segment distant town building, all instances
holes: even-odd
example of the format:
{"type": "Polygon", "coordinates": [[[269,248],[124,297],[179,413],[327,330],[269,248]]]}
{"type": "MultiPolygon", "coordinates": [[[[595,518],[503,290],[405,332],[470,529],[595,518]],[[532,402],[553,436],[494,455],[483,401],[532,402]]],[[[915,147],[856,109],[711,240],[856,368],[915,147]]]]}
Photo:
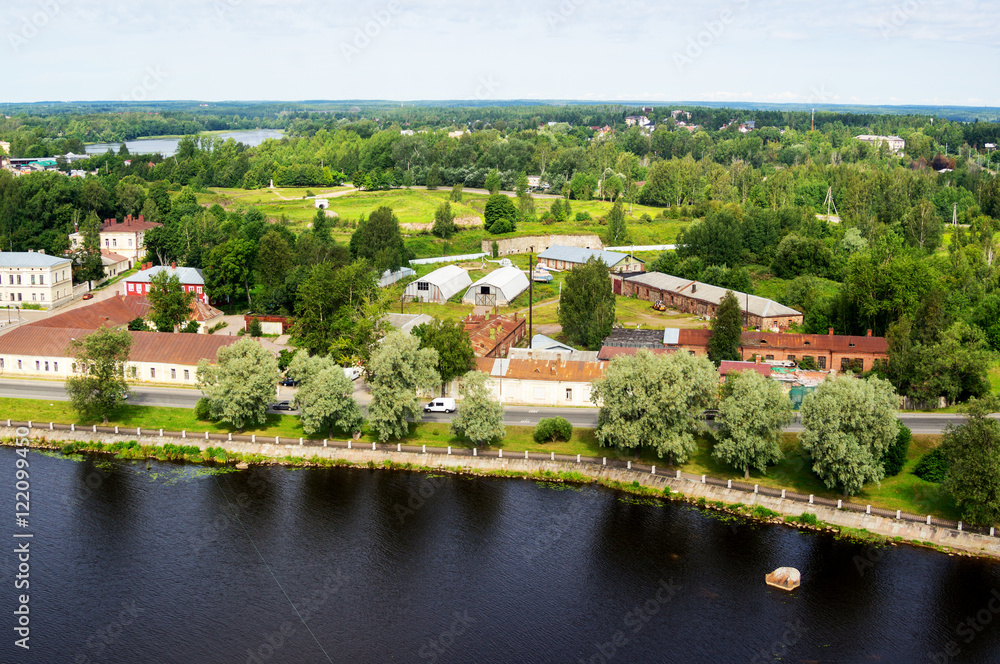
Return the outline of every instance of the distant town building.
{"type": "MultiPolygon", "coordinates": [[[[102,249],[106,249],[130,259],[134,262],[141,262],[145,257],[145,236],[148,231],[163,226],[159,223],[146,221],[142,215],[135,219],[130,215],[120,222],[115,219],[109,219],[105,221],[100,232],[100,245],[102,249]]],[[[71,248],[75,250],[83,244],[83,233],[78,231],[70,235],[71,248]]]]}
{"type": "Polygon", "coordinates": [[[0,300],[4,306],[24,307],[25,303],[48,308],[60,305],[70,300],[73,296],[72,275],[72,262],[69,258],[50,256],[41,251],[30,252],[0,252],[0,300]]]}
{"type": "Polygon", "coordinates": [[[572,269],[579,265],[585,264],[590,258],[595,257],[605,263],[611,271],[616,273],[627,272],[640,272],[645,269],[643,261],[627,254],[611,251],[553,245],[538,254],[539,264],[551,269],[561,270],[572,269]]]}
{"type": "Polygon", "coordinates": [[[860,135],[856,137],[856,139],[868,143],[876,147],[883,143],[887,144],[889,150],[896,154],[901,154],[905,148],[905,139],[898,136],[860,135]]]}

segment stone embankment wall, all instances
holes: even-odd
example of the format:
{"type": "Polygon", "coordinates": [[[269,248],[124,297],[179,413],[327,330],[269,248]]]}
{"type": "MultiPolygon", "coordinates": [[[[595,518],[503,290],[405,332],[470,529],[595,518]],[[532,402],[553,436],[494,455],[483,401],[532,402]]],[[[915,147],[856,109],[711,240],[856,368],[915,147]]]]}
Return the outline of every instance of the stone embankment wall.
{"type": "MultiPolygon", "coordinates": [[[[444,450],[430,448],[430,453],[381,448],[373,450],[371,444],[336,442],[305,441],[301,444],[254,441],[229,441],[216,435],[207,440],[203,434],[189,433],[183,439],[173,435],[159,436],[157,430],[142,431],[140,436],[123,432],[119,434],[86,430],[50,430],[39,422],[28,435],[40,444],[76,441],[100,441],[107,444],[135,440],[144,445],[185,444],[205,449],[211,445],[246,455],[255,454],[274,459],[293,457],[343,460],[354,465],[381,464],[386,461],[455,472],[496,472],[545,473],[573,472],[598,480],[607,480],[630,484],[635,482],[661,491],[666,488],[694,499],[703,497],[708,502],[738,503],[752,507],[758,505],[783,515],[797,516],[805,512],[815,514],[820,521],[835,526],[864,529],[872,533],[964,551],[974,554],[1000,558],[1000,538],[950,527],[913,522],[743,490],[714,485],[695,478],[681,478],[656,472],[656,467],[624,468],[610,461],[608,465],[576,461],[569,455],[557,460],[545,459],[534,453],[527,459],[523,453],[489,451],[489,455],[471,455],[465,448],[455,448],[454,454],[443,454],[444,450]]],[[[10,440],[20,435],[15,427],[0,426],[0,438],[10,440]]]]}
{"type": "Polygon", "coordinates": [[[490,238],[482,240],[481,251],[492,255],[492,244],[495,240],[498,245],[498,257],[516,254],[522,254],[532,252],[539,253],[554,245],[562,246],[588,248],[598,250],[603,249],[603,245],[598,235],[549,235],[496,239],[490,238]]]}

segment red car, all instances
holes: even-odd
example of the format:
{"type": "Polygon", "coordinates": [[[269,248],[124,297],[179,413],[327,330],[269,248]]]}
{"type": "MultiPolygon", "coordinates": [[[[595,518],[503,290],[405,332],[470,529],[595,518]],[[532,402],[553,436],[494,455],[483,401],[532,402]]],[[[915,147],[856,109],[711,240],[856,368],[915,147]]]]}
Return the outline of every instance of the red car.
{"type": "Polygon", "coordinates": [[[88,292],[89,293],[85,293],[82,298],[84,300],[89,300],[93,298],[93,294],[88,292]]]}

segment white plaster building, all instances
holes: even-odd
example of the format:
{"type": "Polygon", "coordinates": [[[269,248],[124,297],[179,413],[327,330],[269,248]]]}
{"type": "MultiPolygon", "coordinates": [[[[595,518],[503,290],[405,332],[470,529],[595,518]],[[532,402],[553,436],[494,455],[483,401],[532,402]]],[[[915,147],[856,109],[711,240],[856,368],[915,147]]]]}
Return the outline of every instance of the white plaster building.
{"type": "Polygon", "coordinates": [[[4,306],[23,307],[27,304],[36,305],[42,308],[51,308],[70,301],[73,297],[72,274],[72,261],[66,258],[47,255],[43,252],[30,252],[0,252],[0,305],[4,306]]]}

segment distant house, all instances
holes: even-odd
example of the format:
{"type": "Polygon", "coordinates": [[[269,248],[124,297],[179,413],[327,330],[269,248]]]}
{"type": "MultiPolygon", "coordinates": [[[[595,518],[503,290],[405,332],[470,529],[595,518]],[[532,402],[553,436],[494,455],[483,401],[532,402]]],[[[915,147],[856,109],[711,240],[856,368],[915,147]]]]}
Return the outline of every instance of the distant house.
{"type": "MultiPolygon", "coordinates": [[[[652,302],[661,301],[668,307],[686,313],[713,318],[727,290],[716,286],[655,272],[626,277],[613,276],[613,286],[615,293],[627,297],[634,297],[652,302]]],[[[781,330],[787,329],[791,324],[803,324],[803,314],[795,310],[768,299],[736,292],[736,297],[750,327],[781,330]]]]}
{"type": "MultiPolygon", "coordinates": [[[[142,214],[136,219],[129,215],[121,223],[112,218],[105,221],[100,232],[100,245],[102,249],[106,249],[130,259],[134,262],[141,262],[145,257],[145,234],[152,229],[162,227],[160,223],[145,221],[142,214]]],[[[83,234],[78,231],[69,236],[72,249],[76,249],[83,244],[83,234]]]]}
{"type": "Polygon", "coordinates": [[[472,281],[466,270],[454,265],[448,265],[432,272],[407,285],[403,297],[410,301],[433,302],[442,303],[471,286],[472,281]]]}
{"type": "Polygon", "coordinates": [[[26,303],[46,308],[57,306],[70,300],[73,296],[72,275],[72,261],[67,258],[47,255],[44,251],[0,252],[0,300],[4,306],[22,307],[26,303]]]}
{"type": "Polygon", "coordinates": [[[872,135],[858,135],[856,139],[865,142],[877,147],[883,143],[887,144],[889,150],[896,154],[901,154],[905,148],[905,139],[895,135],[890,136],[872,135]]]}
{"type": "Polygon", "coordinates": [[[651,124],[651,123],[647,116],[643,115],[640,116],[634,115],[628,116],[625,119],[626,126],[630,127],[635,126],[646,126],[651,124]]]}
{"type": "Polygon", "coordinates": [[[147,263],[142,271],[125,279],[125,292],[127,296],[140,296],[144,297],[149,293],[153,277],[162,272],[166,272],[170,276],[177,276],[185,292],[195,292],[197,302],[208,304],[209,300],[205,287],[205,281],[200,269],[188,267],[178,267],[175,262],[168,266],[153,266],[147,263]]]}
{"type": "Polygon", "coordinates": [[[106,249],[101,249],[101,255],[105,278],[101,282],[112,279],[132,268],[132,261],[126,257],[106,249]]]}
{"type": "Polygon", "coordinates": [[[480,357],[503,358],[526,334],[527,320],[515,313],[513,317],[504,315],[495,316],[490,314],[482,315],[471,314],[462,319],[463,327],[468,334],[475,354],[480,357]]]}
{"type": "Polygon", "coordinates": [[[591,257],[595,257],[604,262],[612,272],[618,273],[625,272],[640,272],[644,270],[644,261],[627,254],[609,251],[555,245],[538,254],[539,264],[551,269],[563,270],[570,269],[586,263],[591,257]]]}
{"type": "Polygon", "coordinates": [[[607,362],[591,362],[554,360],[477,358],[477,368],[490,376],[490,383],[493,394],[502,403],[548,406],[593,406],[590,400],[592,380],[603,377],[607,362]]]}
{"type": "Polygon", "coordinates": [[[470,286],[463,298],[463,303],[489,307],[509,305],[512,301],[529,288],[529,282],[525,273],[518,268],[512,267],[502,267],[488,274],[470,286]]]}

